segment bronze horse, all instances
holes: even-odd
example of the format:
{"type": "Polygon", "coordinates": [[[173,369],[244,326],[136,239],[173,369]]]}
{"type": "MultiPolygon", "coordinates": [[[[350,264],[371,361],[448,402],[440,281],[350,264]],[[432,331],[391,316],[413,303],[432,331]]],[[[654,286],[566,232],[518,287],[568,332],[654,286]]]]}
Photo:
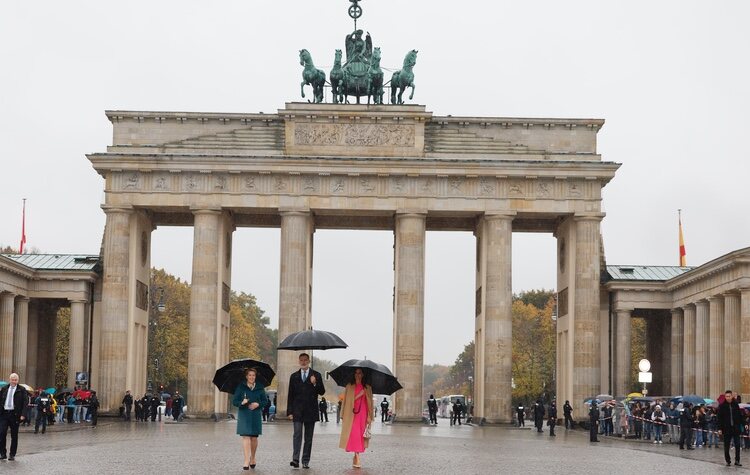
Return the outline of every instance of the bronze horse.
{"type": "Polygon", "coordinates": [[[305,67],[302,74],[303,80],[301,83],[301,96],[305,98],[304,86],[308,84],[312,86],[313,90],[313,103],[319,103],[323,102],[323,91],[325,83],[325,74],[322,70],[315,68],[310,53],[305,49],[299,50],[300,64],[305,67]]]}
{"type": "Polygon", "coordinates": [[[411,50],[406,56],[404,60],[402,69],[397,71],[393,74],[390,82],[391,86],[391,104],[403,104],[402,94],[407,87],[411,87],[411,93],[408,100],[413,100],[414,91],[415,87],[414,82],[414,77],[413,68],[416,63],[417,50],[411,50]]]}

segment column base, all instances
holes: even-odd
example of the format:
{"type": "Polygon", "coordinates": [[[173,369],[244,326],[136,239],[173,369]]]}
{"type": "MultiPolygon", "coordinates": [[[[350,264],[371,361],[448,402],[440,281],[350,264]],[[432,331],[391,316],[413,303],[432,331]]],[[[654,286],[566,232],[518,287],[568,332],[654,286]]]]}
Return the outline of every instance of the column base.
{"type": "Polygon", "coordinates": [[[498,419],[482,418],[477,421],[478,426],[500,426],[513,425],[515,421],[511,419],[512,420],[506,419],[498,419]]]}
{"type": "Polygon", "coordinates": [[[407,424],[411,423],[412,424],[417,423],[428,424],[430,420],[426,417],[422,416],[418,417],[412,416],[403,416],[393,415],[390,421],[391,424],[407,424]]]}

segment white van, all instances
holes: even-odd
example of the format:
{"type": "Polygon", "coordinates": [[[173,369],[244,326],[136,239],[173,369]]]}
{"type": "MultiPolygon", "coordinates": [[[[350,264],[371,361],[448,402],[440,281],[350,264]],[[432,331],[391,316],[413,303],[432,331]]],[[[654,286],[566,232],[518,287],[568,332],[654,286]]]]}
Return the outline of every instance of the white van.
{"type": "Polygon", "coordinates": [[[452,415],[453,404],[460,399],[462,404],[466,405],[466,397],[463,395],[447,395],[449,396],[444,396],[439,399],[438,416],[442,418],[450,418],[452,415]]]}

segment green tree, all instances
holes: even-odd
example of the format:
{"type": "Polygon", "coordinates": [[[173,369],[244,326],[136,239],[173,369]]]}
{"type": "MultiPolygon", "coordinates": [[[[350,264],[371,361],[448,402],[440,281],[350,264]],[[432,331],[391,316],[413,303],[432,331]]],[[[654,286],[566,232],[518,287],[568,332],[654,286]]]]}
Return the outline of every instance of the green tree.
{"type": "Polygon", "coordinates": [[[70,319],[71,313],[69,307],[61,307],[57,313],[57,317],[55,339],[56,339],[55,346],[56,350],[55,357],[55,387],[63,387],[67,386],[68,382],[69,341],[70,337],[70,319]]]}
{"type": "Polygon", "coordinates": [[[642,384],[638,382],[638,362],[642,359],[646,357],[646,329],[647,327],[645,318],[636,318],[631,318],[631,369],[630,388],[631,392],[639,392],[642,388],[642,384]]]}

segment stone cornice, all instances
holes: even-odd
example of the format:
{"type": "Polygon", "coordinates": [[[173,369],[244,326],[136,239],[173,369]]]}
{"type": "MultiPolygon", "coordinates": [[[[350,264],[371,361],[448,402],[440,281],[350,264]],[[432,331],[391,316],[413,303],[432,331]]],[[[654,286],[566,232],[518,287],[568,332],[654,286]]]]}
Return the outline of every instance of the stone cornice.
{"type": "Polygon", "coordinates": [[[477,175],[501,177],[505,176],[530,177],[528,169],[534,170],[534,177],[541,176],[563,180],[567,178],[580,178],[588,180],[603,180],[605,184],[613,177],[620,164],[613,162],[580,162],[576,161],[461,159],[395,158],[313,157],[272,157],[221,156],[221,163],[207,163],[205,159],[215,155],[139,154],[115,153],[89,153],[87,156],[101,176],[110,171],[133,171],[150,172],[154,171],[197,172],[205,170],[210,173],[259,172],[271,168],[277,170],[281,167],[288,167],[290,173],[310,172],[318,173],[322,163],[333,173],[345,174],[357,171],[366,173],[368,169],[381,169],[388,166],[390,174],[408,174],[414,169],[424,169],[434,165],[440,169],[431,174],[437,176],[444,174],[462,176],[468,173],[477,175]],[[217,170],[217,164],[223,168],[217,170]]]}
{"type": "Polygon", "coordinates": [[[282,117],[275,113],[270,114],[261,112],[259,113],[222,113],[200,112],[133,111],[107,110],[105,113],[108,119],[114,123],[130,120],[137,122],[142,122],[146,121],[160,123],[167,121],[179,122],[182,123],[186,121],[196,121],[204,123],[206,121],[215,121],[225,123],[232,121],[239,123],[246,123],[250,121],[266,122],[271,121],[283,121],[282,117]]]}
{"type": "Polygon", "coordinates": [[[750,263],[750,247],[728,253],[669,280],[666,283],[668,289],[673,290],[681,288],[719,273],[735,266],[750,263]]]}
{"type": "Polygon", "coordinates": [[[523,118],[489,117],[453,116],[432,116],[431,123],[441,124],[462,125],[477,124],[484,127],[493,126],[501,126],[505,128],[517,127],[528,128],[534,127],[551,128],[558,127],[571,129],[579,127],[583,127],[598,131],[605,123],[605,119],[579,119],[557,118],[523,118]]]}

